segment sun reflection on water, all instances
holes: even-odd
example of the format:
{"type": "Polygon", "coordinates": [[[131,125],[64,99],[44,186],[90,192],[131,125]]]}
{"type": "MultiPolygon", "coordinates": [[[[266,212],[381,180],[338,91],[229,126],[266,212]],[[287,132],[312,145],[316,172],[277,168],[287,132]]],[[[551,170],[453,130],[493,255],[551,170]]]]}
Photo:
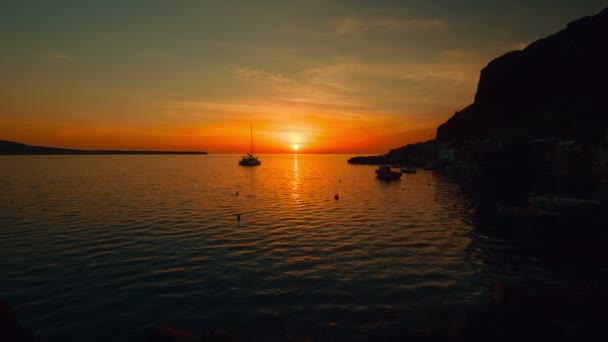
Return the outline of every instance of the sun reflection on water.
{"type": "Polygon", "coordinates": [[[297,200],[300,196],[300,180],[299,169],[298,154],[294,154],[293,157],[293,174],[292,193],[292,197],[297,200]]]}

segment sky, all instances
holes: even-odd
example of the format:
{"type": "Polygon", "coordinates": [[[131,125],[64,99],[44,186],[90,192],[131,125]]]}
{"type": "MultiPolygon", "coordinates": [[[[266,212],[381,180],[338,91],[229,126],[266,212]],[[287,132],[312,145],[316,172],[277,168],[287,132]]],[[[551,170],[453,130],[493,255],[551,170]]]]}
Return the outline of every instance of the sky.
{"type": "Polygon", "coordinates": [[[0,139],[35,145],[90,149],[137,149],[206,151],[210,153],[242,153],[250,151],[250,125],[252,125],[256,153],[291,153],[297,148],[300,153],[346,153],[373,154],[433,137],[437,126],[473,101],[480,70],[494,58],[556,32],[572,20],[597,13],[608,6],[608,0],[452,1],[403,0],[209,1],[31,1],[0,1],[0,139]]]}

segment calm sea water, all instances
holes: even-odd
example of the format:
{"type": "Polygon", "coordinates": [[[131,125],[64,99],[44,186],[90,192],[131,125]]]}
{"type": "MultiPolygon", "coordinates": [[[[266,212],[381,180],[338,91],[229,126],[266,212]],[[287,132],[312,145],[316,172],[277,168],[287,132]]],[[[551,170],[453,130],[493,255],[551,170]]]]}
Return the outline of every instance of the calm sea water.
{"type": "Polygon", "coordinates": [[[486,286],[498,279],[544,282],[558,281],[558,275],[536,254],[521,251],[521,238],[511,239],[495,233],[491,225],[479,219],[477,202],[467,187],[425,170],[388,184],[374,179],[374,167],[348,165],[346,155],[263,155],[261,167],[245,168],[237,166],[238,155],[209,155],[199,156],[0,156],[0,297],[15,306],[20,322],[42,340],[80,340],[97,341],[146,339],[154,328],[164,325],[190,330],[221,329],[238,338],[261,340],[282,340],[300,337],[321,340],[377,339],[400,330],[415,329],[431,323],[430,310],[440,305],[456,319],[479,302],[486,286]]]}

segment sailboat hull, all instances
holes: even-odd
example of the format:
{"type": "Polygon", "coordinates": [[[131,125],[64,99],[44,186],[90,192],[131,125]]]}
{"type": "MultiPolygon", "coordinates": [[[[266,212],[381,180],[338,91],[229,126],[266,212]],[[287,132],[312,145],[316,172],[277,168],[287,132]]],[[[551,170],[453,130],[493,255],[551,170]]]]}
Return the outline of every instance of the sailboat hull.
{"type": "Polygon", "coordinates": [[[253,142],[253,138],[252,125],[250,125],[251,146],[251,152],[244,156],[242,158],[239,162],[240,167],[241,166],[257,166],[261,165],[261,161],[256,157],[254,155],[253,142]]]}
{"type": "Polygon", "coordinates": [[[257,166],[261,165],[261,161],[256,157],[244,157],[240,160],[239,161],[239,165],[242,166],[257,166]]]}

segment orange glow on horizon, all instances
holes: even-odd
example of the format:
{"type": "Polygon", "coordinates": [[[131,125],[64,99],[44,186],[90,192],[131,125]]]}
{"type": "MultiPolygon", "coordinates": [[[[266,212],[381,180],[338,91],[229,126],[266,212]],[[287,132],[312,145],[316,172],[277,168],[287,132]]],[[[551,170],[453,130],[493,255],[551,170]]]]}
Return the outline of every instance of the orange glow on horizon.
{"type": "MultiPolygon", "coordinates": [[[[178,151],[204,151],[214,154],[241,154],[251,151],[250,122],[253,126],[253,149],[256,154],[288,153],[383,154],[392,149],[411,143],[428,140],[438,124],[446,119],[440,118],[413,124],[405,113],[400,121],[391,116],[371,113],[323,112],[320,108],[318,114],[308,114],[309,108],[286,107],[274,108],[289,114],[277,116],[273,113],[255,112],[243,119],[240,107],[237,113],[229,112],[207,122],[200,120],[180,120],[180,113],[175,113],[167,120],[117,119],[110,121],[91,115],[77,115],[60,120],[30,120],[16,119],[0,120],[0,139],[19,142],[31,145],[81,149],[155,150],[178,151]],[[231,115],[242,116],[231,120],[231,115]]],[[[53,113],[57,118],[61,113],[53,113]]]]}
{"type": "MultiPolygon", "coordinates": [[[[199,126],[144,126],[135,124],[123,126],[95,122],[88,125],[45,121],[12,123],[4,120],[0,139],[19,142],[31,145],[81,149],[159,150],[190,151],[204,151],[215,154],[238,154],[250,152],[249,123],[227,124],[223,122],[211,127],[199,126]]],[[[350,122],[333,122],[324,118],[314,120],[308,120],[297,126],[292,123],[285,124],[268,120],[253,124],[254,153],[259,154],[288,153],[335,153],[358,154],[384,154],[390,150],[410,143],[427,140],[434,131],[434,127],[419,129],[392,127],[379,122],[376,128],[350,122]]]]}

